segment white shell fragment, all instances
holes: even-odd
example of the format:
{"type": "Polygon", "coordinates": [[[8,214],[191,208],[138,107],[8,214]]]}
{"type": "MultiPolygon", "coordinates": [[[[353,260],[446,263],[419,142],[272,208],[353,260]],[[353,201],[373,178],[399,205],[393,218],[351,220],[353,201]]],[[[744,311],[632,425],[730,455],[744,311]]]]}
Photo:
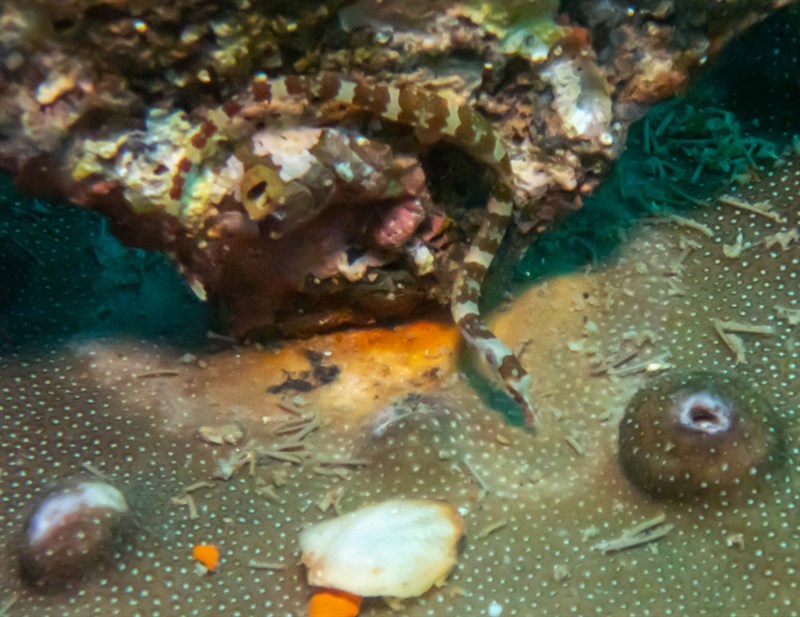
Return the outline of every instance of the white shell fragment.
{"type": "Polygon", "coordinates": [[[441,501],[418,499],[395,499],[358,510],[308,528],[299,535],[303,562],[307,567],[309,585],[338,589],[362,596],[388,596],[403,598],[419,596],[435,584],[443,581],[456,562],[456,546],[462,534],[463,520],[454,507],[441,501]]]}

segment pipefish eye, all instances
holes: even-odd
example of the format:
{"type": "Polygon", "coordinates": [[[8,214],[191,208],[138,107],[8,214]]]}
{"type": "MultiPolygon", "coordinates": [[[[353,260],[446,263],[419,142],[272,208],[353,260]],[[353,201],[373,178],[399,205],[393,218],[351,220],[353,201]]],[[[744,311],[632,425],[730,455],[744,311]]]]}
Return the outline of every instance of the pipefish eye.
{"type": "Polygon", "coordinates": [[[768,479],[770,472],[782,465],[785,459],[786,445],[780,419],[768,401],[746,380],[736,375],[711,372],[674,372],[653,380],[636,393],[630,402],[619,427],[619,460],[628,479],[641,490],[656,497],[680,499],[718,495],[730,497],[751,492],[768,479]]]}

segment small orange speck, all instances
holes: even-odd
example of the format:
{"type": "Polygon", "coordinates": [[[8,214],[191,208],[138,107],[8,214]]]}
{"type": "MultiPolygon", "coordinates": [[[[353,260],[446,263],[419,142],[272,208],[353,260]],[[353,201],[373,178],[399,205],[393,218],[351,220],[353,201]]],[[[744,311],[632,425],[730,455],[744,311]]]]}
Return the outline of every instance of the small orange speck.
{"type": "Polygon", "coordinates": [[[331,589],[324,589],[315,593],[310,602],[309,607],[308,617],[355,617],[358,615],[362,599],[361,597],[341,590],[331,589]]]}
{"type": "Polygon", "coordinates": [[[220,559],[219,551],[215,545],[195,545],[193,549],[193,558],[210,571],[214,571],[218,566],[220,559]]]}

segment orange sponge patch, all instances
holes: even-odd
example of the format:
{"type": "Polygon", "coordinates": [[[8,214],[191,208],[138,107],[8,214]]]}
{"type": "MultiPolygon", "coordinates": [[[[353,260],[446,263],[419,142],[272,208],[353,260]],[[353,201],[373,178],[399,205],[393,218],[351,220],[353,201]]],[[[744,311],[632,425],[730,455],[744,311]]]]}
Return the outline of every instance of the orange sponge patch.
{"type": "Polygon", "coordinates": [[[219,550],[213,545],[195,545],[193,549],[193,558],[210,571],[214,571],[219,564],[220,558],[219,550]]]}
{"type": "Polygon", "coordinates": [[[310,602],[308,616],[311,617],[356,617],[359,611],[362,597],[344,591],[332,589],[325,589],[315,593],[310,602]]]}

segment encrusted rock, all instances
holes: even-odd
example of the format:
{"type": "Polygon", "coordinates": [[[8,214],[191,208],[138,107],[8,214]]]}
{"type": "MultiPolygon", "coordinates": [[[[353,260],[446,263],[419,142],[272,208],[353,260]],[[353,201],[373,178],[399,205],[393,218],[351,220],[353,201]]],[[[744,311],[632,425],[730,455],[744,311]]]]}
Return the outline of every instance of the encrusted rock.
{"type": "Polygon", "coordinates": [[[509,0],[413,3],[394,0],[320,3],[307,1],[260,8],[242,1],[181,0],[167,7],[156,1],[129,2],[10,0],[0,8],[0,163],[25,189],[58,196],[109,215],[113,230],[131,245],[167,252],[195,292],[214,306],[220,326],[241,337],[276,329],[286,333],[319,331],[347,323],[367,323],[447,303],[453,274],[474,231],[468,207],[483,206],[485,161],[476,166],[458,155],[459,141],[429,147],[436,133],[426,118],[397,117],[394,123],[302,97],[277,97],[268,110],[258,98],[259,73],[347,76],[359,83],[411,84],[442,97],[443,105],[480,113],[506,145],[514,175],[518,233],[540,228],[560,212],[577,208],[625,144],[627,127],[653,103],[683,88],[691,72],[735,32],[768,12],[778,2],[645,2],[640,4],[509,0]],[[246,106],[237,103],[248,90],[255,94],[246,106]]]}

